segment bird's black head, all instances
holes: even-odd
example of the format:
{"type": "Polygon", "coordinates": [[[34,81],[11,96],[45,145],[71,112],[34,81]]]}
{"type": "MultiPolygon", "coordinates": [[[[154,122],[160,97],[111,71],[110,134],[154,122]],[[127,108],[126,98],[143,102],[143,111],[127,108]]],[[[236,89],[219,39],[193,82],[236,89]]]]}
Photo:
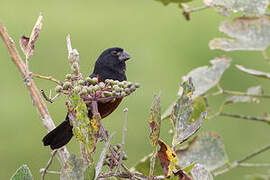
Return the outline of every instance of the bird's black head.
{"type": "Polygon", "coordinates": [[[96,77],[98,74],[102,81],[104,81],[106,79],[110,79],[122,81],[127,80],[125,72],[126,70],[126,65],[125,61],[131,58],[131,56],[121,48],[115,47],[114,48],[110,48],[103,51],[97,60],[95,64],[94,73],[93,73],[96,77]]]}

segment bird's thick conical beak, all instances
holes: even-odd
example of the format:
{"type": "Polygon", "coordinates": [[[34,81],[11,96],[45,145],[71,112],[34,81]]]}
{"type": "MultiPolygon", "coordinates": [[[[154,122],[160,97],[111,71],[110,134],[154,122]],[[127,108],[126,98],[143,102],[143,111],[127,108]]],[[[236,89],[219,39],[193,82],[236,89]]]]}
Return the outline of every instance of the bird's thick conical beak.
{"type": "Polygon", "coordinates": [[[119,56],[119,60],[121,61],[125,61],[131,58],[131,56],[125,51],[121,52],[121,54],[119,56]]]}

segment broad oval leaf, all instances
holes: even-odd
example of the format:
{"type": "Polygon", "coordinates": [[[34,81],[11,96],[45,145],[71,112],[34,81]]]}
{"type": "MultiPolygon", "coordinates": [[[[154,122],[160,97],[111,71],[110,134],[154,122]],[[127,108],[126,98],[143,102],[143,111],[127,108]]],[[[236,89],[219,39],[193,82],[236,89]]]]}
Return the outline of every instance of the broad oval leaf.
{"type": "Polygon", "coordinates": [[[23,165],[18,169],[16,171],[11,178],[11,180],[33,180],[33,178],[29,168],[28,169],[27,165],[23,165]]]}
{"type": "MultiPolygon", "coordinates": [[[[137,163],[134,168],[135,170],[145,175],[148,175],[150,170],[150,160],[152,156],[152,154],[150,154],[146,156],[141,159],[140,162],[137,163]]],[[[160,165],[158,157],[155,162],[154,175],[156,176],[163,175],[163,170],[161,166],[160,165]]]]}
{"type": "Polygon", "coordinates": [[[222,33],[223,32],[233,39],[221,38],[216,38],[210,41],[209,45],[210,49],[217,49],[225,51],[246,50],[250,50],[261,51],[265,50],[270,44],[270,18],[267,16],[263,16],[260,18],[237,18],[233,20],[233,22],[228,21],[224,21],[220,24],[219,29],[222,33]]]}
{"type": "Polygon", "coordinates": [[[266,11],[269,4],[268,0],[203,0],[204,4],[208,6],[214,7],[218,7],[218,8],[222,7],[226,10],[237,12],[241,11],[242,12],[247,16],[254,16],[263,15],[266,11]]]}
{"type": "Polygon", "coordinates": [[[185,81],[189,79],[191,76],[195,89],[195,90],[193,94],[193,97],[197,97],[197,96],[201,95],[206,92],[213,87],[216,86],[225,70],[230,66],[231,59],[227,57],[219,57],[210,61],[210,63],[213,65],[209,67],[208,66],[204,66],[197,68],[193,70],[186,76],[182,77],[183,81],[185,81]]]}
{"type": "MultiPolygon", "coordinates": [[[[94,168],[88,167],[90,166],[86,163],[84,161],[82,158],[77,158],[75,154],[71,154],[69,158],[66,163],[67,168],[65,168],[63,167],[61,171],[60,180],[85,180],[85,179],[86,174],[89,178],[89,172],[93,172],[94,173],[94,168]]],[[[94,174],[92,176],[94,179],[94,174]]]]}
{"type": "Polygon", "coordinates": [[[211,173],[203,166],[199,164],[197,164],[192,168],[191,173],[191,174],[193,178],[193,180],[213,180],[213,177],[211,173]]]}
{"type": "Polygon", "coordinates": [[[225,152],[221,137],[215,133],[211,132],[204,132],[202,133],[201,133],[192,140],[189,144],[187,148],[181,150],[177,150],[176,153],[178,157],[179,161],[179,166],[184,167],[191,165],[193,163],[198,163],[202,165],[207,169],[209,170],[213,170],[225,164],[228,160],[226,152],[225,152]]]}
{"type": "Polygon", "coordinates": [[[170,116],[173,128],[173,134],[174,132],[172,144],[174,147],[179,144],[186,140],[192,135],[200,128],[203,118],[207,117],[206,116],[206,112],[204,107],[203,109],[201,106],[202,105],[194,106],[193,102],[192,97],[194,91],[194,87],[191,78],[189,80],[182,83],[183,93],[182,95],[175,104],[173,109],[172,112],[171,116],[170,116]]]}

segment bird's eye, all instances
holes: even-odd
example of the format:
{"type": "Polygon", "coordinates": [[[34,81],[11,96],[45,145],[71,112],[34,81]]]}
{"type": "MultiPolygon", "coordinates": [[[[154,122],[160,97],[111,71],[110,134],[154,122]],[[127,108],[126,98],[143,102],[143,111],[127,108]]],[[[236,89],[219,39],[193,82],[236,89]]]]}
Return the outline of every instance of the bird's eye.
{"type": "Polygon", "coordinates": [[[119,54],[118,53],[117,51],[112,51],[111,54],[115,56],[119,54]]]}

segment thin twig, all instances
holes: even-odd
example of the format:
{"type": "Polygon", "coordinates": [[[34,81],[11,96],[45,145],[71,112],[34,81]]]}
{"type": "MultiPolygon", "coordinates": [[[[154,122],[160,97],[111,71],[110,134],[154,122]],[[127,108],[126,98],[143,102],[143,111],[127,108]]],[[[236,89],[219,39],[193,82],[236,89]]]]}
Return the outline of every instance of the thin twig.
{"type": "Polygon", "coordinates": [[[201,7],[190,8],[190,12],[196,12],[204,10],[210,7],[208,6],[199,6],[201,7]]]}
{"type": "Polygon", "coordinates": [[[44,90],[43,89],[39,90],[41,91],[41,93],[45,100],[51,103],[53,103],[57,100],[56,99],[62,94],[58,93],[52,98],[51,98],[46,95],[44,90]]]}
{"type": "Polygon", "coordinates": [[[49,174],[61,174],[61,172],[57,171],[51,171],[47,170],[46,173],[49,174]]]}
{"type": "Polygon", "coordinates": [[[259,154],[264,152],[270,149],[270,144],[269,144],[265,146],[245,156],[239,160],[236,161],[232,163],[227,167],[221,170],[215,171],[213,173],[214,176],[218,176],[219,175],[227,172],[234,168],[241,166],[242,163],[254,157],[255,156],[259,155],[259,154]]]}
{"type": "Polygon", "coordinates": [[[215,92],[210,94],[207,94],[203,97],[208,97],[215,96],[219,95],[224,94],[235,96],[246,96],[258,98],[265,98],[270,99],[270,95],[258,94],[249,94],[245,92],[241,92],[228,90],[223,89],[220,87],[218,87],[222,89],[219,89],[219,90],[215,92]]]}
{"type": "Polygon", "coordinates": [[[260,121],[263,122],[270,123],[270,118],[268,117],[256,117],[243,115],[237,114],[233,114],[221,112],[222,113],[217,114],[220,116],[226,116],[230,117],[243,119],[250,120],[260,121]]]}
{"type": "Polygon", "coordinates": [[[270,163],[241,163],[240,162],[239,167],[270,167],[270,163]]]}
{"type": "Polygon", "coordinates": [[[121,169],[121,166],[124,154],[124,149],[125,139],[127,128],[127,116],[128,108],[125,108],[124,111],[124,116],[123,129],[122,140],[120,152],[120,156],[118,164],[118,168],[117,172],[120,173],[121,169]]]}
{"type": "Polygon", "coordinates": [[[41,178],[41,180],[44,180],[45,178],[46,173],[48,169],[52,163],[53,159],[57,152],[57,150],[53,150],[55,151],[52,151],[51,156],[45,168],[41,169],[40,172],[42,173],[41,178]]]}
{"type": "MultiPolygon", "coordinates": [[[[109,150],[113,157],[115,161],[119,163],[119,157],[117,153],[117,151],[116,153],[114,149],[110,144],[109,150]]],[[[100,130],[103,137],[105,141],[108,141],[108,135],[103,125],[101,123],[100,125],[100,130]]],[[[121,165],[125,171],[131,175],[132,174],[127,166],[123,163],[121,163],[121,165]]]]}
{"type": "Polygon", "coordinates": [[[25,73],[26,71],[25,78],[24,79],[27,86],[30,86],[31,84],[30,77],[31,79],[30,75],[29,64],[29,60],[26,56],[25,63],[25,71],[26,69],[25,73]]]}
{"type": "MultiPolygon", "coordinates": [[[[41,97],[41,96],[37,87],[32,79],[30,79],[31,82],[29,86],[26,86],[27,90],[28,90],[31,98],[42,120],[43,124],[48,131],[52,131],[55,127],[54,123],[50,115],[47,107],[46,104],[41,97]]],[[[0,34],[2,38],[4,43],[6,46],[12,61],[16,66],[20,73],[23,79],[25,79],[27,74],[26,73],[26,66],[19,54],[16,48],[16,46],[12,38],[10,37],[2,23],[0,21],[0,34]]],[[[64,148],[59,149],[60,160],[61,160],[62,165],[64,165],[69,156],[69,152],[67,151],[66,147],[62,147],[64,148]]]]}
{"type": "Polygon", "coordinates": [[[237,96],[246,96],[260,98],[270,98],[270,95],[256,94],[249,94],[244,92],[240,92],[227,90],[223,90],[223,94],[227,94],[237,96]]]}
{"type": "Polygon", "coordinates": [[[46,76],[34,73],[32,73],[32,77],[37,78],[43,79],[47,80],[52,81],[60,85],[64,84],[62,83],[64,82],[60,82],[62,81],[56,79],[51,76],[46,76]]]}

